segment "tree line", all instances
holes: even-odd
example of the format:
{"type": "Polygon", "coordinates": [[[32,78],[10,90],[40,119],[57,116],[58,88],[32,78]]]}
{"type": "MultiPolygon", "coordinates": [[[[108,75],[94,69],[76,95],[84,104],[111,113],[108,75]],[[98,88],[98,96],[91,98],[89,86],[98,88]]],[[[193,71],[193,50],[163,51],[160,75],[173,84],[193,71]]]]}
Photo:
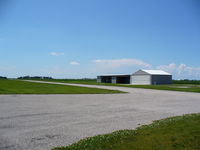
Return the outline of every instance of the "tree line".
{"type": "Polygon", "coordinates": [[[52,77],[42,76],[22,76],[20,77],[16,78],[18,79],[54,79],[52,77]]]}
{"type": "Polygon", "coordinates": [[[1,76],[0,75],[0,79],[7,79],[7,77],[1,76]]]}
{"type": "Polygon", "coordinates": [[[173,80],[173,83],[176,84],[200,84],[200,80],[193,80],[185,79],[183,80],[173,80]]]}
{"type": "MultiPolygon", "coordinates": [[[[20,77],[16,78],[18,79],[54,79],[52,77],[44,76],[22,76],[20,77]]],[[[0,76],[0,79],[8,79],[8,78],[4,76],[0,76]]]]}

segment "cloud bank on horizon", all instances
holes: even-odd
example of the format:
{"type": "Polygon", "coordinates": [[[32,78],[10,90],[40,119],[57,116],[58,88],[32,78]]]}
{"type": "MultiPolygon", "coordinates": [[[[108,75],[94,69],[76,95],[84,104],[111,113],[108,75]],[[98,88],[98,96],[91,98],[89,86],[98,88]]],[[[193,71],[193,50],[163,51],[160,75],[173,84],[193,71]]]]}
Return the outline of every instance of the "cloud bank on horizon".
{"type": "Polygon", "coordinates": [[[188,66],[185,64],[180,64],[178,65],[174,63],[170,63],[172,64],[158,66],[155,68],[162,70],[163,70],[172,74],[175,79],[194,79],[198,80],[196,79],[200,80],[200,67],[194,67],[188,66]]]}
{"type": "MultiPolygon", "coordinates": [[[[32,70],[28,72],[24,72],[20,74],[19,69],[19,68],[13,66],[7,67],[1,67],[0,65],[0,71],[2,72],[6,72],[20,76],[27,75],[33,76],[40,75],[47,76],[51,76],[55,78],[94,78],[98,75],[105,74],[131,74],[138,70],[139,69],[153,69],[162,70],[170,73],[173,75],[173,79],[191,79],[200,80],[200,67],[192,67],[182,63],[178,64],[172,63],[165,65],[154,66],[150,64],[139,59],[129,58],[125,58],[121,59],[99,59],[91,60],[91,61],[87,63],[90,65],[84,65],[80,66],[80,62],[76,61],[70,61],[69,64],[71,67],[66,64],[65,66],[58,66],[60,65],[55,66],[41,67],[36,70],[32,70]],[[75,66],[77,67],[72,67],[75,66]]],[[[55,56],[62,56],[57,54],[56,54],[55,56]]]]}

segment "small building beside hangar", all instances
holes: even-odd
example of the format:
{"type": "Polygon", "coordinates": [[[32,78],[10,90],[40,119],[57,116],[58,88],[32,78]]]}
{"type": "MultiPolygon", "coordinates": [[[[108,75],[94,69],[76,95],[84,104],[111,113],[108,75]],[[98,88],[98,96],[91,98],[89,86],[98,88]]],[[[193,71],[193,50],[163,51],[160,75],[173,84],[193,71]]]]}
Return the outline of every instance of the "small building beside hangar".
{"type": "Polygon", "coordinates": [[[142,85],[154,85],[167,84],[171,84],[172,82],[172,76],[171,74],[161,70],[138,70],[138,71],[132,74],[128,75],[129,74],[113,75],[105,75],[97,76],[97,82],[102,83],[114,83],[125,84],[142,85]]]}

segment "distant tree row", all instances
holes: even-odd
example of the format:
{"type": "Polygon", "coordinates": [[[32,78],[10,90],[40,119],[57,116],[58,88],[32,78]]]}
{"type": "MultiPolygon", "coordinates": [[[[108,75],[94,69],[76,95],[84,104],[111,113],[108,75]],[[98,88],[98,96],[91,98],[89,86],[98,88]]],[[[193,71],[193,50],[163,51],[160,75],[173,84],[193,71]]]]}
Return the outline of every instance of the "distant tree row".
{"type": "Polygon", "coordinates": [[[52,77],[40,76],[23,76],[21,77],[16,78],[18,79],[54,79],[52,77]]]}
{"type": "Polygon", "coordinates": [[[7,79],[7,77],[1,76],[0,75],[0,79],[7,79]]]}
{"type": "Polygon", "coordinates": [[[185,79],[183,80],[173,80],[173,83],[176,84],[200,84],[200,80],[193,80],[185,79]]]}

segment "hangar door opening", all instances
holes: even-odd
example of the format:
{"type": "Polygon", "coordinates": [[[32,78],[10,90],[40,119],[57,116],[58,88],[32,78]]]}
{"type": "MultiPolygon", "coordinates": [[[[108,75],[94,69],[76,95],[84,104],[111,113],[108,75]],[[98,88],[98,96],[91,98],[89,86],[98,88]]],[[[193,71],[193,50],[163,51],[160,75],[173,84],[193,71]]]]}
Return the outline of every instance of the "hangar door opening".
{"type": "Polygon", "coordinates": [[[125,84],[130,84],[130,76],[117,76],[116,81],[116,83],[125,84]]]}
{"type": "Polygon", "coordinates": [[[112,83],[112,77],[110,76],[102,76],[101,78],[101,82],[104,83],[112,83]]]}

